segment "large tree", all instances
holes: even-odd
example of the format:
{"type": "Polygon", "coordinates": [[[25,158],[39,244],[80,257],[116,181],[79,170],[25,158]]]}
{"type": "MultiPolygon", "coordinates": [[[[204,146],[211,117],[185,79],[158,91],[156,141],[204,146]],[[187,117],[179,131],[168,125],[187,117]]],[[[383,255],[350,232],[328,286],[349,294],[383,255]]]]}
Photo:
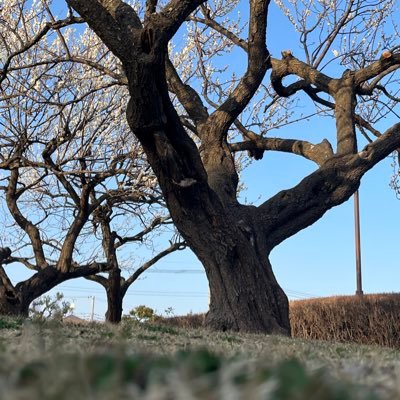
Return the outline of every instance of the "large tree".
{"type": "Polygon", "coordinates": [[[282,58],[272,58],[269,52],[266,32],[270,0],[226,1],[207,2],[203,0],[171,0],[158,6],[156,0],[146,0],[143,15],[121,0],[67,0],[68,4],[77,11],[122,63],[128,82],[130,98],[127,108],[127,120],[132,131],[139,140],[156,175],[174,222],[184,239],[203,264],[209,281],[211,296],[210,308],[206,320],[208,326],[219,329],[290,333],[287,298],[275,279],[268,257],[275,246],[321,218],[327,210],[346,201],[357,189],[364,174],[400,146],[400,124],[396,123],[381,132],[356,108],[382,93],[392,100],[397,100],[384,85],[400,64],[400,55],[395,47],[382,36],[383,45],[391,44],[393,48],[379,53],[348,51],[341,61],[348,69],[322,70],[324,57],[334,49],[331,44],[355,34],[355,42],[344,41],[351,51],[362,33],[366,36],[365,42],[377,42],[366,34],[377,29],[394,7],[394,2],[347,1],[319,2],[302,12],[286,11],[300,33],[300,38],[306,52],[302,60],[289,51],[282,52],[282,58]],[[181,26],[191,20],[216,32],[246,52],[247,66],[241,78],[234,80],[220,102],[212,107],[205,107],[207,89],[200,95],[186,82],[182,80],[168,57],[168,45],[181,26]],[[316,143],[295,139],[265,137],[246,128],[238,119],[269,78],[278,97],[287,98],[303,92],[326,111],[331,110],[336,122],[336,139],[333,144],[326,140],[316,143]],[[292,188],[280,192],[257,207],[240,204],[237,195],[239,182],[234,152],[247,150],[258,160],[268,150],[290,152],[314,161],[319,167],[292,188]],[[232,8],[237,3],[246,4],[249,11],[247,35],[241,38],[241,31],[227,26],[232,13],[227,13],[228,22],[219,20],[215,8],[224,4],[232,8]],[[245,141],[231,143],[229,132],[234,123],[243,134],[245,141]],[[370,143],[361,149],[357,149],[357,128],[369,138],[370,143]],[[186,112],[185,119],[180,118],[171,100],[172,92],[186,112]],[[319,7],[315,23],[307,25],[309,14],[319,7]],[[295,76],[287,85],[283,80],[289,76],[295,76]]]}

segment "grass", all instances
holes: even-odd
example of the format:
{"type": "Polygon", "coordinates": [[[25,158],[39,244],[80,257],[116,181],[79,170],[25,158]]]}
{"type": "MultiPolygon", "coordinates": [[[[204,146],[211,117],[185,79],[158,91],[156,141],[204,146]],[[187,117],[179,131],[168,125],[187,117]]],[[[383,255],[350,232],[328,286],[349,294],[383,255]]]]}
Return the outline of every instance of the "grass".
{"type": "Polygon", "coordinates": [[[5,329],[17,329],[22,325],[23,321],[22,319],[12,319],[5,317],[1,317],[0,315],[0,330],[5,329]]]}
{"type": "Polygon", "coordinates": [[[5,319],[0,328],[0,398],[4,400],[97,399],[192,400],[196,399],[217,400],[295,400],[400,399],[400,353],[392,349],[374,346],[366,346],[295,339],[276,336],[214,332],[203,329],[173,328],[155,324],[126,323],[118,327],[101,324],[77,325],[20,323],[11,319],[5,319]]]}
{"type": "Polygon", "coordinates": [[[400,293],[381,293],[358,296],[337,296],[294,301],[290,301],[290,317],[293,336],[309,339],[316,339],[331,340],[363,344],[387,346],[400,349],[400,293]]]}

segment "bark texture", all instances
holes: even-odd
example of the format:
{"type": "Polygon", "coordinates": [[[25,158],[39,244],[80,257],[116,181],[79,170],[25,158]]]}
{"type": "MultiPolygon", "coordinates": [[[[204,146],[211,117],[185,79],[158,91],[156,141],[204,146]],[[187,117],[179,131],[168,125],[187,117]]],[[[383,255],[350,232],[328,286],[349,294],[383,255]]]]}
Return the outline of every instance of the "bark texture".
{"type": "Polygon", "coordinates": [[[109,280],[110,282],[106,290],[107,296],[107,303],[108,305],[105,317],[107,322],[113,323],[117,323],[121,322],[123,309],[122,303],[123,297],[121,294],[121,272],[119,268],[114,268],[109,274],[109,280]]]}

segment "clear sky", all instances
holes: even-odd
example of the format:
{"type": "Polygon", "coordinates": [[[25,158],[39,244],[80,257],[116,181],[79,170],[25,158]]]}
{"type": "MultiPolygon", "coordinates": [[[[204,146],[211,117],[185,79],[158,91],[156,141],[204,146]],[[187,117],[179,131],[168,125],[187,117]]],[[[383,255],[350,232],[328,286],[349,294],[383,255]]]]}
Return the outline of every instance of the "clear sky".
{"type": "MultiPolygon", "coordinates": [[[[353,198],[347,202],[331,210],[318,222],[289,239],[273,250],[270,259],[279,282],[291,299],[355,293],[355,256],[353,198]]],[[[392,292],[398,291],[400,276],[399,262],[397,257],[399,212],[400,204],[389,184],[392,173],[391,158],[387,158],[365,176],[360,186],[361,237],[363,288],[365,293],[392,292]]],[[[171,307],[176,315],[191,312],[206,312],[208,304],[208,285],[200,263],[188,249],[168,256],[160,261],[131,286],[124,301],[124,313],[138,305],[144,304],[153,308],[160,313],[171,307]]],[[[312,163],[292,155],[271,152],[266,154],[262,160],[254,163],[243,172],[242,178],[247,187],[241,198],[256,204],[283,189],[291,187],[315,168],[312,163]]],[[[106,308],[105,292],[100,285],[81,279],[66,282],[50,292],[62,291],[67,299],[76,305],[75,314],[87,317],[91,311],[93,295],[95,298],[95,318],[103,319],[106,308]]],[[[296,47],[292,36],[281,34],[292,29],[273,4],[270,15],[270,38],[269,47],[273,55],[278,57],[281,50],[291,48],[296,56],[296,47]]],[[[279,136],[293,132],[307,140],[318,142],[322,137],[333,138],[335,128],[324,119],[323,121],[293,125],[284,130],[278,130],[279,136]]],[[[14,275],[14,280],[21,276],[19,272],[14,275]]]]}

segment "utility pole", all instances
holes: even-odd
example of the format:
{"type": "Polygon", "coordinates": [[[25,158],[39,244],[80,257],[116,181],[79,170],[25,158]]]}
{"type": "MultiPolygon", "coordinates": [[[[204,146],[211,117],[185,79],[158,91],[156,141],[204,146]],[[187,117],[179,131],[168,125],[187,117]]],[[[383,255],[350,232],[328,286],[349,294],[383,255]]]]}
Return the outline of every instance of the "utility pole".
{"type": "Polygon", "coordinates": [[[74,298],[72,298],[72,303],[70,305],[71,314],[72,316],[76,307],[76,299],[74,298]]]}
{"type": "Polygon", "coordinates": [[[89,298],[93,299],[92,300],[92,305],[90,317],[90,321],[93,322],[94,318],[95,302],[95,296],[90,296],[89,298]]]}
{"type": "Polygon", "coordinates": [[[360,229],[360,222],[359,199],[359,194],[358,189],[354,194],[354,210],[355,232],[355,241],[356,263],[356,296],[363,296],[362,284],[361,263],[361,252],[360,229]]]}

